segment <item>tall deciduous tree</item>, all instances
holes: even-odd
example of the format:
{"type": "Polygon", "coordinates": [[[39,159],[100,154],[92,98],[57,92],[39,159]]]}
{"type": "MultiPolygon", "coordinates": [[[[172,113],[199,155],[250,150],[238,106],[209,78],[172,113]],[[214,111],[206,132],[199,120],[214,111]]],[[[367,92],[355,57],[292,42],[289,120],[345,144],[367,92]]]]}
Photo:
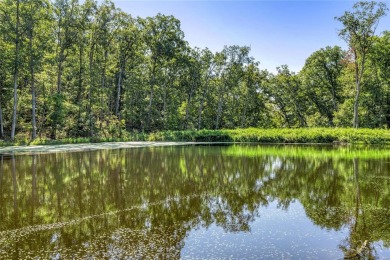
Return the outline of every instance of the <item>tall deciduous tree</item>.
{"type": "Polygon", "coordinates": [[[140,20],[144,34],[144,39],[147,49],[147,53],[149,53],[149,84],[150,88],[149,95],[149,103],[147,109],[147,116],[145,129],[149,131],[151,129],[153,118],[153,110],[155,90],[157,84],[156,80],[157,74],[165,62],[174,58],[183,46],[184,42],[184,34],[181,30],[180,25],[180,21],[172,16],[167,16],[159,14],[153,18],[149,17],[144,20],[140,20]]]}
{"type": "Polygon", "coordinates": [[[138,59],[137,57],[139,54],[139,49],[140,35],[139,28],[136,22],[131,16],[124,13],[119,13],[119,30],[116,35],[116,39],[118,47],[118,55],[117,60],[118,64],[117,83],[115,103],[115,108],[114,112],[118,119],[122,118],[121,117],[121,113],[122,99],[124,90],[123,87],[123,83],[127,73],[126,69],[129,68],[130,70],[135,67],[138,59]]]}
{"type": "Polygon", "coordinates": [[[111,64],[114,57],[112,58],[114,37],[118,32],[120,25],[118,22],[118,13],[112,1],[106,0],[98,7],[96,14],[96,18],[94,26],[96,37],[96,49],[98,53],[95,56],[98,61],[98,68],[99,74],[97,75],[100,80],[100,86],[98,91],[100,104],[98,105],[99,109],[98,115],[99,127],[101,130],[104,122],[109,116],[109,101],[110,95],[109,90],[111,86],[110,75],[111,64]]]}
{"type": "MultiPolygon", "coordinates": [[[[20,0],[13,1],[9,0],[0,1],[0,34],[3,39],[2,43],[3,51],[6,51],[9,56],[2,61],[3,69],[2,73],[8,73],[12,80],[13,98],[12,107],[11,126],[10,137],[13,142],[15,138],[17,119],[18,95],[19,77],[21,62],[21,43],[22,39],[21,20],[21,11],[22,1],[20,0]],[[11,68],[5,71],[4,62],[11,68]]],[[[7,87],[2,86],[3,90],[7,87]]],[[[5,84],[3,77],[3,84],[5,84]]]]}
{"type": "Polygon", "coordinates": [[[22,16],[25,22],[25,28],[27,39],[29,62],[28,60],[29,66],[31,92],[32,108],[31,118],[32,128],[32,139],[35,139],[37,135],[36,112],[36,89],[35,85],[36,79],[36,70],[42,67],[42,62],[50,41],[50,37],[47,33],[51,25],[51,12],[47,12],[51,10],[49,0],[26,0],[24,7],[25,7],[22,11],[22,16]]]}
{"type": "Polygon", "coordinates": [[[71,51],[74,47],[77,34],[77,21],[76,17],[79,6],[78,0],[54,0],[54,16],[56,24],[55,32],[56,36],[56,44],[57,42],[56,51],[57,75],[56,94],[53,95],[54,107],[51,115],[52,125],[52,131],[51,135],[55,140],[57,128],[63,123],[65,116],[63,109],[64,104],[64,95],[62,94],[63,88],[63,82],[64,64],[69,56],[71,51]]]}
{"type": "MultiPolygon", "coordinates": [[[[222,52],[215,55],[217,73],[220,78],[217,94],[218,98],[217,112],[215,124],[215,129],[220,129],[223,113],[223,108],[225,104],[225,100],[228,95],[232,92],[232,90],[238,86],[244,75],[244,66],[249,63],[253,59],[249,55],[250,47],[245,46],[243,47],[236,45],[231,46],[225,46],[222,52]]],[[[234,101],[234,97],[230,96],[233,99],[234,101]]]]}
{"type": "Polygon", "coordinates": [[[358,111],[359,105],[359,99],[365,66],[367,55],[371,49],[376,28],[380,19],[386,14],[387,8],[385,3],[380,2],[378,3],[373,1],[371,2],[359,2],[353,5],[354,12],[347,11],[341,16],[335,18],[343,24],[344,28],[339,31],[339,36],[347,42],[353,54],[353,59],[355,70],[355,82],[356,88],[354,106],[353,127],[358,129],[359,125],[358,111]]]}
{"type": "Polygon", "coordinates": [[[77,29],[76,41],[77,49],[77,54],[73,62],[77,64],[77,81],[75,82],[76,92],[72,99],[73,102],[78,105],[77,118],[77,125],[70,132],[72,136],[88,136],[91,125],[88,125],[87,113],[88,107],[89,95],[87,94],[88,88],[88,68],[87,56],[88,48],[91,44],[91,34],[93,22],[93,17],[97,8],[97,3],[93,0],[85,0],[78,10],[76,23],[77,29]]]}
{"type": "Polygon", "coordinates": [[[306,60],[305,65],[300,73],[302,80],[303,88],[309,98],[314,104],[320,115],[326,118],[328,122],[328,126],[332,127],[334,126],[333,117],[338,108],[339,104],[343,102],[342,86],[340,80],[341,75],[344,67],[345,52],[338,46],[332,47],[328,47],[315,52],[306,60]]]}
{"type": "Polygon", "coordinates": [[[17,95],[18,87],[18,78],[19,74],[20,56],[20,4],[20,0],[16,0],[16,14],[15,35],[15,40],[14,69],[13,79],[14,83],[14,91],[12,121],[11,136],[11,140],[14,141],[15,136],[15,132],[17,120],[17,115],[18,93],[17,95]]]}
{"type": "Polygon", "coordinates": [[[199,100],[198,118],[197,129],[200,130],[202,126],[202,117],[204,106],[209,88],[209,83],[215,68],[214,55],[210,50],[206,48],[206,49],[202,50],[201,53],[201,69],[202,71],[201,82],[199,100]]]}
{"type": "Polygon", "coordinates": [[[271,125],[267,118],[265,105],[263,93],[263,84],[265,83],[266,75],[267,75],[264,71],[260,71],[258,62],[252,62],[244,68],[244,75],[241,83],[239,89],[238,87],[239,103],[235,107],[238,109],[236,114],[241,116],[235,120],[237,120],[235,127],[240,126],[238,127],[244,128],[248,127],[269,126],[271,125]]]}
{"type": "Polygon", "coordinates": [[[381,81],[384,90],[382,94],[383,101],[382,110],[383,111],[387,128],[390,128],[390,31],[386,31],[383,36],[378,39],[374,44],[374,49],[372,57],[372,62],[376,67],[378,76],[381,81]]]}
{"type": "Polygon", "coordinates": [[[4,138],[4,125],[3,112],[4,100],[6,92],[6,82],[7,74],[6,57],[5,52],[6,54],[6,50],[4,41],[0,37],[0,139],[4,138]]]}
{"type": "Polygon", "coordinates": [[[363,119],[366,127],[381,127],[385,126],[389,129],[390,125],[390,32],[388,31],[383,33],[383,35],[379,37],[375,37],[372,49],[367,59],[367,69],[365,74],[367,86],[365,89],[363,103],[366,107],[363,119]]]}
{"type": "Polygon", "coordinates": [[[277,67],[278,75],[270,77],[269,83],[264,90],[275,110],[282,118],[281,126],[286,127],[306,127],[307,125],[306,115],[307,107],[307,98],[302,89],[302,85],[299,76],[290,70],[287,65],[282,65],[281,67],[277,67]]]}

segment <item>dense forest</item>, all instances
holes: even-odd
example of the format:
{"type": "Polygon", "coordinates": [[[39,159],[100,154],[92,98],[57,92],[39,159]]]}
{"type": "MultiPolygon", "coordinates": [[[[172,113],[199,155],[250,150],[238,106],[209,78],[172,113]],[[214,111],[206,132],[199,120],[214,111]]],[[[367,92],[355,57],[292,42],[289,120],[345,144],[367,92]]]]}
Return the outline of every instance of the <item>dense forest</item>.
{"type": "Polygon", "coordinates": [[[337,46],[325,46],[308,57],[302,70],[298,73],[291,71],[287,65],[281,65],[275,74],[263,69],[260,63],[252,57],[248,46],[226,46],[219,52],[189,46],[180,27],[180,21],[174,17],[161,14],[145,18],[134,17],[116,8],[112,1],[106,0],[99,4],[92,0],[0,0],[0,139],[13,140],[20,138],[52,138],[121,136],[125,133],[169,130],[239,128],[255,127],[266,128],[325,127],[347,127],[390,128],[390,32],[375,32],[376,26],[388,10],[384,3],[370,2],[358,2],[348,11],[336,18],[340,23],[339,35],[350,46],[346,51],[337,46]]]}

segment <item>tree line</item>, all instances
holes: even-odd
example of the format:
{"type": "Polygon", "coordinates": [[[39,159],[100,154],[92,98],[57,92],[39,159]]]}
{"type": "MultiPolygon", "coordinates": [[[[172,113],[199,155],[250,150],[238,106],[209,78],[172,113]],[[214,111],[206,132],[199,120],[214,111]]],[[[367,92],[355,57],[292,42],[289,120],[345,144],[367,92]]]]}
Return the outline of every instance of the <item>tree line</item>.
{"type": "Polygon", "coordinates": [[[298,73],[291,71],[287,65],[281,65],[275,74],[261,68],[261,64],[252,57],[248,46],[226,46],[219,52],[189,46],[180,27],[180,21],[174,17],[161,14],[145,18],[133,17],[119,9],[109,0],[105,0],[99,4],[93,0],[0,0],[0,138],[12,140],[19,138],[34,138],[97,137],[122,136],[128,133],[170,130],[236,128],[256,127],[269,128],[322,126],[384,128],[390,127],[390,32],[376,33],[375,29],[381,17],[386,16],[387,8],[384,3],[370,2],[357,2],[352,9],[336,19],[340,20],[340,35],[348,44],[348,50],[336,46],[327,46],[315,52],[308,57],[302,70],[298,73]]]}

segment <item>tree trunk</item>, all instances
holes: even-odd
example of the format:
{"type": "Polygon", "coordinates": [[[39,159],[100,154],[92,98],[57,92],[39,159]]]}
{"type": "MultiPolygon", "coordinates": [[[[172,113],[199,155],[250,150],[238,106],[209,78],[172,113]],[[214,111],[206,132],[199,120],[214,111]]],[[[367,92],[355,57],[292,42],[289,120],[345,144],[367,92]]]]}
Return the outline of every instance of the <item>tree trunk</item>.
{"type": "Polygon", "coordinates": [[[80,108],[82,99],[81,98],[83,90],[83,47],[81,44],[79,47],[79,71],[78,86],[77,99],[77,103],[79,106],[80,108]]]}
{"type": "Polygon", "coordinates": [[[189,114],[190,106],[192,98],[192,90],[191,90],[188,96],[186,110],[185,118],[185,122],[184,129],[182,130],[186,130],[188,127],[189,114]]]}
{"type": "Polygon", "coordinates": [[[195,88],[195,83],[194,83],[196,79],[197,78],[193,77],[193,84],[191,84],[191,88],[189,93],[188,96],[186,109],[185,120],[184,130],[186,130],[188,127],[188,123],[190,111],[190,109],[192,98],[195,88]]]}
{"type": "Polygon", "coordinates": [[[102,134],[103,133],[106,138],[107,136],[105,131],[103,128],[103,123],[105,111],[104,104],[104,96],[106,81],[106,70],[107,54],[107,50],[104,50],[103,53],[104,53],[103,68],[102,68],[100,92],[100,111],[98,115],[99,122],[99,126],[100,134],[102,134]]]}
{"type": "Polygon", "coordinates": [[[296,104],[295,102],[296,108],[296,112],[298,117],[299,123],[299,127],[307,127],[307,123],[302,110],[304,110],[301,107],[299,102],[297,102],[296,104]]]}
{"type": "MultiPolygon", "coordinates": [[[[42,137],[42,129],[43,129],[47,119],[48,118],[44,116],[40,122],[39,121],[39,126],[37,126],[37,133],[41,139],[42,137]]],[[[46,111],[47,105],[45,103],[47,103],[47,101],[43,104],[41,113],[42,115],[46,115],[46,111]]],[[[46,95],[44,90],[42,94],[44,100],[48,100],[46,99],[46,95]]],[[[43,82],[42,90],[43,89],[45,90],[45,83],[43,82]]]]}
{"type": "Polygon", "coordinates": [[[163,121],[163,129],[166,130],[167,130],[166,126],[167,120],[167,98],[168,86],[171,87],[173,83],[173,76],[172,76],[168,73],[169,74],[165,75],[166,79],[163,86],[164,86],[163,93],[163,109],[162,113],[163,121]]]}
{"type": "MultiPolygon", "coordinates": [[[[386,92],[385,103],[386,104],[385,107],[385,114],[386,124],[387,128],[390,128],[390,93],[388,92],[386,92]]],[[[1,106],[0,108],[1,110],[1,106]]]]}
{"type": "Polygon", "coordinates": [[[36,122],[36,102],[35,83],[35,79],[33,50],[33,44],[32,46],[33,40],[33,28],[31,24],[31,29],[29,37],[29,42],[30,62],[30,68],[31,84],[32,112],[32,139],[33,141],[36,137],[36,129],[37,131],[36,122]]]}
{"type": "Polygon", "coordinates": [[[106,70],[108,55],[108,51],[106,50],[104,50],[104,58],[102,76],[102,80],[100,98],[101,107],[100,122],[100,129],[102,129],[102,125],[105,113],[104,102],[104,94],[106,86],[106,70]]]}
{"type": "Polygon", "coordinates": [[[3,122],[2,109],[1,98],[0,101],[0,138],[3,138],[4,137],[3,122]]]}
{"type": "Polygon", "coordinates": [[[205,97],[207,92],[207,88],[205,88],[203,92],[201,97],[200,104],[198,112],[198,128],[196,129],[200,130],[202,121],[202,115],[204,104],[205,97]]]}
{"type": "Polygon", "coordinates": [[[62,76],[63,70],[64,52],[63,48],[64,47],[60,46],[61,49],[60,50],[58,64],[57,81],[57,93],[60,94],[61,92],[62,76]]]}
{"type": "Polygon", "coordinates": [[[120,68],[119,78],[118,79],[117,94],[115,110],[115,114],[119,120],[119,109],[120,107],[121,91],[122,77],[124,72],[125,62],[124,60],[123,63],[120,68]]]}
{"type": "Polygon", "coordinates": [[[152,84],[150,87],[150,98],[148,108],[148,112],[147,121],[146,130],[149,131],[150,129],[151,120],[152,112],[153,95],[154,93],[154,87],[152,84]]]}
{"type": "Polygon", "coordinates": [[[332,96],[332,102],[333,110],[336,111],[337,111],[337,105],[336,88],[337,84],[333,79],[332,74],[330,70],[325,63],[324,65],[323,63],[323,68],[325,69],[326,73],[326,78],[329,82],[331,86],[329,90],[332,96]]]}
{"type": "Polygon", "coordinates": [[[203,93],[201,97],[199,110],[198,111],[198,130],[200,130],[202,121],[202,115],[204,104],[204,100],[205,100],[208,88],[208,83],[210,75],[211,72],[209,71],[207,75],[207,76],[203,93]]]}
{"type": "Polygon", "coordinates": [[[217,112],[217,116],[216,121],[215,129],[218,129],[219,127],[220,120],[222,115],[223,99],[223,92],[224,90],[222,89],[220,94],[219,97],[217,112]]]}
{"type": "Polygon", "coordinates": [[[88,102],[89,100],[88,108],[90,133],[90,137],[93,137],[94,135],[93,114],[92,116],[92,89],[94,85],[93,68],[93,56],[94,48],[92,45],[91,48],[89,55],[89,68],[90,80],[90,84],[88,92],[88,102]]]}
{"type": "Polygon", "coordinates": [[[166,115],[167,105],[167,83],[164,84],[163,95],[163,109],[162,113],[163,119],[163,125],[165,131],[166,129],[165,130],[166,125],[166,119],[167,119],[166,115]]]}
{"type": "Polygon", "coordinates": [[[32,102],[32,140],[34,140],[35,139],[37,134],[36,117],[36,97],[34,80],[35,80],[34,74],[34,70],[32,67],[31,74],[31,78],[32,82],[31,84],[32,102]]]}
{"type": "Polygon", "coordinates": [[[282,115],[285,121],[284,123],[288,125],[287,126],[289,129],[291,126],[290,118],[289,117],[286,109],[286,105],[281,101],[277,102],[278,104],[278,105],[280,112],[282,115]]]}
{"type": "Polygon", "coordinates": [[[84,44],[80,43],[79,50],[79,69],[78,88],[76,101],[78,105],[77,127],[78,133],[76,134],[80,135],[79,134],[82,129],[82,124],[81,126],[82,121],[81,116],[81,110],[83,106],[82,104],[82,100],[83,84],[83,67],[84,69],[83,62],[83,45],[84,44]]]}
{"type": "Polygon", "coordinates": [[[363,76],[365,59],[365,55],[363,52],[361,59],[361,68],[359,72],[359,70],[358,55],[356,51],[357,50],[354,50],[355,68],[355,69],[356,91],[354,103],[354,108],[353,127],[355,128],[359,128],[358,108],[359,104],[359,98],[361,87],[361,81],[363,76]]]}
{"type": "Polygon", "coordinates": [[[18,98],[17,91],[18,83],[17,85],[18,80],[19,64],[19,46],[20,48],[19,39],[19,24],[20,20],[19,13],[19,8],[20,0],[17,0],[16,5],[17,9],[16,16],[16,22],[15,35],[16,33],[15,42],[15,59],[14,78],[13,76],[14,82],[14,88],[13,109],[12,123],[11,134],[11,140],[14,141],[15,137],[15,133],[17,117],[17,106],[18,98]]]}
{"type": "Polygon", "coordinates": [[[358,128],[359,126],[358,109],[358,104],[360,92],[360,83],[357,79],[356,84],[356,91],[354,103],[354,109],[353,122],[353,126],[354,128],[358,128]]]}
{"type": "Polygon", "coordinates": [[[332,84],[331,92],[332,96],[332,100],[333,106],[334,111],[337,111],[337,103],[335,90],[332,84]]]}
{"type": "MultiPolygon", "coordinates": [[[[54,109],[55,109],[57,116],[60,114],[61,105],[60,101],[61,103],[63,101],[59,100],[62,89],[61,90],[62,81],[63,67],[64,55],[62,45],[60,50],[58,63],[57,68],[58,68],[57,75],[57,98],[56,100],[54,109]]],[[[57,127],[59,123],[60,119],[56,117],[56,118],[53,119],[52,128],[51,138],[56,139],[56,133],[57,127]]]]}
{"type": "Polygon", "coordinates": [[[247,108],[249,100],[249,97],[247,97],[244,104],[244,108],[241,121],[241,128],[244,128],[246,125],[246,118],[247,108]]]}
{"type": "Polygon", "coordinates": [[[151,118],[152,112],[153,96],[154,92],[155,76],[155,64],[153,64],[152,71],[152,76],[150,84],[150,96],[148,108],[148,112],[147,121],[146,130],[149,131],[150,131],[151,118]]]}

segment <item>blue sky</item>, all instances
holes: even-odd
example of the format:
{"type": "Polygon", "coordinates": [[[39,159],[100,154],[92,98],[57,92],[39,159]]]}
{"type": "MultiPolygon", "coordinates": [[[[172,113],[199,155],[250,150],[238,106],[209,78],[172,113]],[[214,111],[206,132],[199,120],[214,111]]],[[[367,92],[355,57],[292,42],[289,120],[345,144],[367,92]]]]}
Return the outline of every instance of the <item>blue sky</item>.
{"type": "MultiPolygon", "coordinates": [[[[216,0],[212,1],[201,0],[195,1],[158,1],[146,0],[142,1],[130,0],[113,0],[115,5],[133,16],[147,17],[155,15],[159,12],[166,15],[173,15],[181,21],[181,28],[185,34],[185,38],[192,47],[208,48],[214,52],[222,50],[224,45],[245,45],[251,47],[251,54],[260,64],[260,68],[275,72],[277,66],[287,64],[291,70],[298,72],[302,67],[306,59],[315,51],[327,46],[339,45],[346,49],[346,44],[338,37],[337,32],[342,26],[334,17],[343,15],[344,11],[352,9],[354,1],[317,1],[313,0],[299,1],[288,0],[284,1],[266,1],[262,0],[244,1],[235,0],[225,1],[216,0]]],[[[377,31],[390,30],[390,15],[382,19],[377,31]]],[[[386,2],[390,8],[390,1],[386,2]]]]}

